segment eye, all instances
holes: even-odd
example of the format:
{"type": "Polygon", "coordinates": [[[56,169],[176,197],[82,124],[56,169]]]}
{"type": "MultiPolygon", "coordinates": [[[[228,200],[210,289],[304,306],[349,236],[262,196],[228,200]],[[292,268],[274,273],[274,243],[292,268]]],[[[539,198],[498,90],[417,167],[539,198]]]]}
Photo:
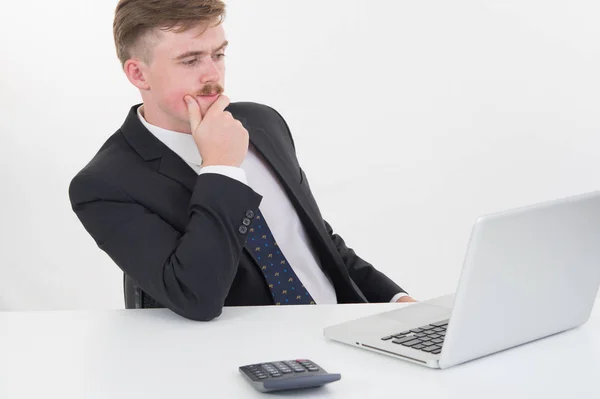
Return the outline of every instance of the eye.
{"type": "Polygon", "coordinates": [[[184,65],[188,66],[192,66],[198,62],[198,60],[199,59],[195,58],[187,61],[184,61],[180,62],[184,65]]]}
{"type": "Polygon", "coordinates": [[[225,57],[225,54],[223,53],[219,53],[214,56],[219,60],[225,57]]]}

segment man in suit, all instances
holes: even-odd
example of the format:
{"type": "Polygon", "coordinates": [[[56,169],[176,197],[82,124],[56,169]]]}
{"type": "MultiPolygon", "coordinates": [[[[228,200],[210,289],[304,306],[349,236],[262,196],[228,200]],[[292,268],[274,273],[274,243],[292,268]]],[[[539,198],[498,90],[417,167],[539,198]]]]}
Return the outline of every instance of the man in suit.
{"type": "Polygon", "coordinates": [[[254,103],[231,103],[224,94],[224,54],[227,44],[222,23],[226,6],[219,0],[162,1],[120,0],[115,12],[114,33],[117,52],[128,80],[140,90],[144,104],[133,106],[121,128],[108,139],[91,161],[72,180],[69,190],[73,210],[95,241],[133,281],[157,302],[185,317],[196,320],[210,320],[220,315],[224,306],[414,301],[404,290],[356,254],[322,217],[297,158],[290,130],[281,115],[270,107],[254,103]]]}

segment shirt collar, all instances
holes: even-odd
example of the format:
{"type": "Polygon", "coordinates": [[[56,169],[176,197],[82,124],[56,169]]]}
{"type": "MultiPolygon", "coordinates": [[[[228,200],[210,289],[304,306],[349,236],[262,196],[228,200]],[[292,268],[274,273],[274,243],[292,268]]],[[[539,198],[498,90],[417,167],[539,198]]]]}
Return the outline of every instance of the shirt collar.
{"type": "Polygon", "coordinates": [[[199,166],[202,164],[202,159],[192,135],[168,130],[151,124],[146,121],[142,113],[143,104],[136,111],[141,122],[154,136],[186,162],[199,166]]]}

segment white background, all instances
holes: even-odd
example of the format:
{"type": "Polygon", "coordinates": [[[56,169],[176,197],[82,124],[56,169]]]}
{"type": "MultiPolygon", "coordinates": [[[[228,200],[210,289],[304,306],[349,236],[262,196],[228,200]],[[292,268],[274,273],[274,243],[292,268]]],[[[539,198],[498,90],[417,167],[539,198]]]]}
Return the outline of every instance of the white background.
{"type": "MultiPolygon", "coordinates": [[[[455,291],[472,223],[481,214],[598,189],[600,164],[600,44],[600,4],[597,0],[545,1],[522,0],[388,1],[338,0],[334,1],[230,0],[225,28],[228,38],[226,93],[235,101],[253,101],[271,105],[285,117],[295,138],[299,157],[325,218],[358,254],[395,280],[419,300],[455,291]]],[[[140,102],[139,94],[127,81],[116,58],[112,36],[112,19],[117,0],[69,0],[14,2],[3,1],[0,29],[0,161],[1,207],[0,310],[123,308],[122,273],[95,245],[71,210],[67,192],[69,182],[122,123],[131,105],[140,102]]]]}

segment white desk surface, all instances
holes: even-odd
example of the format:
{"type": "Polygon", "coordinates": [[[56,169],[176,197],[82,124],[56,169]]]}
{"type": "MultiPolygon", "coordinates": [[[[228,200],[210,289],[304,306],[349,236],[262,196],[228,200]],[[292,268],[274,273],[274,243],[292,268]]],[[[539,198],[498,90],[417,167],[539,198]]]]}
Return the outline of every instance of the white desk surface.
{"type": "Polygon", "coordinates": [[[370,304],[366,305],[339,305],[226,308],[222,316],[211,322],[193,322],[180,317],[165,309],[74,312],[32,312],[0,313],[0,398],[91,398],[114,399],[152,398],[173,399],[296,397],[333,398],[458,398],[559,398],[563,399],[600,397],[600,311],[597,305],[588,324],[576,329],[445,370],[435,370],[327,340],[322,334],[322,327],[350,319],[405,306],[398,304],[370,304]],[[342,380],[320,388],[286,393],[264,394],[255,391],[238,373],[238,366],[257,362],[308,357],[330,372],[342,373],[342,380]]]}

